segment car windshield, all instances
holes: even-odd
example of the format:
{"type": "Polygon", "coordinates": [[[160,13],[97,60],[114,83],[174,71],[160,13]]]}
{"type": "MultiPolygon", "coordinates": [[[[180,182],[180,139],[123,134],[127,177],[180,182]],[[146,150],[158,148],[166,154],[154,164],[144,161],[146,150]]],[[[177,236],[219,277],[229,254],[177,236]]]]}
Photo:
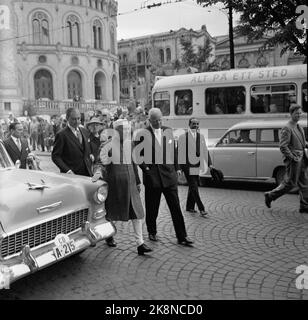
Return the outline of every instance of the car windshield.
{"type": "Polygon", "coordinates": [[[5,148],[3,144],[0,139],[0,170],[5,168],[9,168],[14,166],[14,165],[5,148]]]}

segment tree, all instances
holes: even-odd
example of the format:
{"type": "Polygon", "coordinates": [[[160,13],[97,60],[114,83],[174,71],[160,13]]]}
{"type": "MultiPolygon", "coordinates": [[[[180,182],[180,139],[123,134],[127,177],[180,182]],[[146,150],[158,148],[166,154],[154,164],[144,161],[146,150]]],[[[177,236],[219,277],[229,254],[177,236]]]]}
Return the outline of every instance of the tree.
{"type": "Polygon", "coordinates": [[[197,57],[193,46],[192,43],[191,39],[188,38],[183,36],[180,41],[182,48],[184,52],[182,56],[182,63],[183,63],[185,67],[193,66],[193,68],[196,64],[196,61],[197,57]]]}
{"type": "Polygon", "coordinates": [[[288,50],[295,51],[304,55],[305,57],[307,54],[307,39],[304,28],[302,30],[297,28],[296,23],[298,16],[296,13],[296,8],[300,5],[305,5],[306,0],[265,0],[261,1],[257,0],[248,0],[240,2],[236,7],[241,13],[239,26],[235,30],[242,35],[247,36],[249,40],[256,40],[266,37],[268,39],[265,44],[264,48],[278,45],[282,45],[281,56],[288,50]]]}
{"type": "Polygon", "coordinates": [[[203,72],[209,70],[210,63],[209,62],[209,58],[212,57],[212,49],[209,38],[207,38],[204,45],[202,46],[198,46],[198,51],[196,57],[196,63],[199,71],[203,72]]]}
{"type": "Polygon", "coordinates": [[[214,5],[219,2],[223,3],[225,9],[228,9],[228,15],[229,33],[230,53],[230,68],[233,69],[235,68],[234,47],[233,25],[233,10],[236,9],[240,8],[240,3],[243,1],[235,0],[196,0],[198,5],[199,4],[208,7],[214,5]]]}

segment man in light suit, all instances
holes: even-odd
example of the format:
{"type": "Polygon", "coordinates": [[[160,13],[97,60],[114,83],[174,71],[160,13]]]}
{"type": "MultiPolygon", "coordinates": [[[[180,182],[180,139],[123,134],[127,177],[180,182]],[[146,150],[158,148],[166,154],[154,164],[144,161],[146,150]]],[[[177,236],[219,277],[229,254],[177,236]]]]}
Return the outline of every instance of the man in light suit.
{"type": "Polygon", "coordinates": [[[158,241],[157,236],[157,226],[156,222],[158,215],[161,197],[163,193],[170,211],[178,243],[185,246],[191,247],[193,242],[187,236],[184,220],[181,209],[178,195],[177,180],[177,172],[178,170],[177,161],[174,157],[177,152],[173,150],[174,140],[172,133],[172,129],[162,125],[162,114],[159,108],[152,108],[149,113],[149,126],[140,132],[144,132],[143,141],[144,145],[151,147],[150,158],[145,157],[145,161],[139,165],[143,172],[143,183],[145,188],[146,223],[150,241],[158,241]]]}
{"type": "Polygon", "coordinates": [[[20,167],[18,168],[25,169],[27,168],[27,158],[30,152],[30,149],[27,140],[23,138],[23,128],[22,124],[17,122],[14,122],[9,125],[10,137],[5,140],[4,141],[4,145],[6,149],[14,164],[19,160],[20,162],[20,167]]]}
{"type": "Polygon", "coordinates": [[[79,110],[74,108],[68,108],[66,114],[68,124],[65,128],[58,132],[56,135],[52,152],[52,160],[58,167],[62,173],[76,174],[86,176],[92,176],[92,164],[90,156],[89,133],[84,127],[80,126],[80,122],[81,116],[79,110]]]}
{"type": "Polygon", "coordinates": [[[299,126],[298,122],[300,119],[302,112],[301,106],[294,104],[289,109],[291,118],[286,125],[281,131],[280,144],[280,149],[283,155],[283,159],[286,167],[286,173],[283,182],[276,188],[271,191],[265,193],[265,204],[269,209],[271,206],[271,202],[287,193],[292,189],[297,186],[299,187],[300,203],[300,207],[299,211],[302,213],[308,213],[308,173],[307,169],[308,165],[308,159],[304,149],[308,147],[308,143],[306,140],[303,128],[299,126]]]}
{"type": "Polygon", "coordinates": [[[188,131],[181,135],[178,140],[179,162],[181,168],[184,173],[189,186],[187,199],[186,204],[186,211],[193,213],[197,212],[194,208],[196,203],[202,217],[206,216],[207,214],[199,194],[198,186],[199,180],[199,174],[200,168],[204,169],[204,160],[208,166],[212,168],[212,163],[206,144],[204,136],[199,132],[199,123],[198,119],[194,118],[189,118],[189,127],[188,131]]]}

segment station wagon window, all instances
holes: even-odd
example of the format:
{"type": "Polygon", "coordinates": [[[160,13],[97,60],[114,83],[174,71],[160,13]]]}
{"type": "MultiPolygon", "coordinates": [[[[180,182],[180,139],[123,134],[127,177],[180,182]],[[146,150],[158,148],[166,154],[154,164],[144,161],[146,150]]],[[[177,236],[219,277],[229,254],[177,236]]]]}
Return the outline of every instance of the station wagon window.
{"type": "Polygon", "coordinates": [[[277,144],[279,143],[280,129],[276,128],[277,129],[261,129],[260,132],[260,144],[273,144],[273,143],[277,144]]]}
{"type": "Polygon", "coordinates": [[[191,115],[193,111],[193,100],[192,91],[190,90],[177,90],[179,91],[175,91],[175,114],[178,115],[191,115]]]}
{"type": "Polygon", "coordinates": [[[245,112],[245,98],[246,92],[245,87],[238,86],[236,87],[230,87],[210,88],[206,89],[205,93],[206,107],[206,113],[209,114],[236,114],[236,113],[240,114],[245,112]]]}
{"type": "Polygon", "coordinates": [[[237,146],[241,144],[255,144],[256,142],[256,129],[243,129],[239,130],[233,130],[227,133],[221,140],[219,144],[219,145],[223,146],[230,145],[235,145],[237,146]]]}
{"type": "Polygon", "coordinates": [[[307,82],[305,82],[302,86],[302,104],[303,110],[304,112],[308,112],[308,108],[307,95],[307,82]]]}
{"type": "Polygon", "coordinates": [[[263,85],[253,86],[251,89],[251,111],[254,113],[285,113],[289,112],[289,108],[292,103],[296,103],[296,84],[279,84],[277,85],[263,85]]]}
{"type": "Polygon", "coordinates": [[[170,115],[170,96],[169,92],[165,91],[163,92],[158,92],[154,93],[154,106],[155,108],[159,108],[161,111],[163,116],[167,116],[170,115]]]}

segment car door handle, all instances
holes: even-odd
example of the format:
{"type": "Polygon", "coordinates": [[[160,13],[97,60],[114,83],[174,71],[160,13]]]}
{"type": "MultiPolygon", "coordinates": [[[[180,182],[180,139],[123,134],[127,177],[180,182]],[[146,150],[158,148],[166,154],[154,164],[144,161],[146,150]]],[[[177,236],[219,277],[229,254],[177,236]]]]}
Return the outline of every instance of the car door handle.
{"type": "Polygon", "coordinates": [[[256,153],[254,152],[248,152],[249,155],[254,155],[256,153]]]}

